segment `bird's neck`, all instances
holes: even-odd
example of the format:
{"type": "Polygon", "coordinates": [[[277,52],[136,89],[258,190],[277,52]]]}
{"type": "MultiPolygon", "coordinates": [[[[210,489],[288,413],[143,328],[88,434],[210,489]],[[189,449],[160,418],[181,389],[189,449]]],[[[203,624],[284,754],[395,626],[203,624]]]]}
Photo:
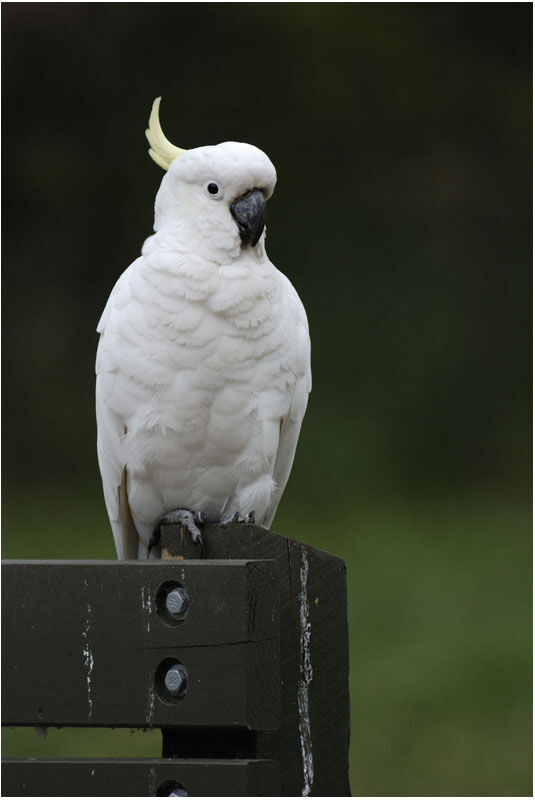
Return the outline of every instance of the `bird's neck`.
{"type": "Polygon", "coordinates": [[[265,233],[254,248],[249,244],[242,244],[239,236],[231,235],[226,230],[216,231],[209,237],[193,225],[184,223],[174,226],[168,226],[157,229],[154,234],[147,238],[142,249],[142,256],[156,255],[173,262],[175,269],[184,265],[189,274],[193,265],[197,265],[204,272],[221,268],[241,265],[252,271],[258,266],[269,262],[265,249],[265,233]]]}
{"type": "Polygon", "coordinates": [[[260,308],[260,317],[267,318],[270,314],[264,304],[272,305],[279,286],[279,273],[266,256],[263,239],[254,248],[240,246],[237,256],[222,263],[206,257],[204,253],[185,248],[176,233],[162,230],[145,240],[139,266],[149,283],[160,293],[166,295],[171,306],[175,297],[178,304],[185,300],[202,303],[211,311],[228,319],[240,327],[257,326],[260,308]],[[248,319],[254,308],[253,320],[248,319]]]}

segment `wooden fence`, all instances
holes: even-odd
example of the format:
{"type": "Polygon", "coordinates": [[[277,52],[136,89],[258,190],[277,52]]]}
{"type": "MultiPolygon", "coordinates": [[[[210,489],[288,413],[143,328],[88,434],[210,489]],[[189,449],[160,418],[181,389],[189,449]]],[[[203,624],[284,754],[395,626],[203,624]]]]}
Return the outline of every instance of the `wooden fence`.
{"type": "Polygon", "coordinates": [[[2,724],[8,726],[74,726],[154,728],[162,729],[162,758],[113,759],[5,758],[2,765],[3,794],[15,796],[303,796],[349,796],[348,769],[349,719],[346,572],[344,562],[337,557],[253,525],[226,526],[207,525],[204,535],[208,558],[199,561],[197,547],[175,526],[162,527],[162,550],[168,560],[147,561],[7,561],[2,563],[3,640],[2,647],[2,724]]]}

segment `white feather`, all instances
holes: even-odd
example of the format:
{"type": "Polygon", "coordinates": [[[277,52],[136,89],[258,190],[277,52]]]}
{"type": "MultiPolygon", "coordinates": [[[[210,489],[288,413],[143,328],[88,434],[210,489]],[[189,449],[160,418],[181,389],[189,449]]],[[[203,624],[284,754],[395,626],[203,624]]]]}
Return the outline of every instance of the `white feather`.
{"type": "Polygon", "coordinates": [[[289,475],[310,388],[310,344],[306,314],[297,294],[287,278],[266,257],[263,235],[255,248],[243,246],[229,208],[231,201],[253,187],[263,188],[267,198],[272,193],[276,178],[273,166],[263,153],[250,145],[229,143],[188,151],[171,164],[156,199],[155,234],[145,241],[141,256],[119,277],[100,320],[96,391],[99,460],[106,504],[119,558],[135,557],[145,549],[160,514],[181,507],[205,511],[210,521],[218,521],[222,515],[255,511],[258,524],[270,526],[289,475]],[[224,188],[224,199],[214,202],[202,188],[211,179],[224,188]]]}

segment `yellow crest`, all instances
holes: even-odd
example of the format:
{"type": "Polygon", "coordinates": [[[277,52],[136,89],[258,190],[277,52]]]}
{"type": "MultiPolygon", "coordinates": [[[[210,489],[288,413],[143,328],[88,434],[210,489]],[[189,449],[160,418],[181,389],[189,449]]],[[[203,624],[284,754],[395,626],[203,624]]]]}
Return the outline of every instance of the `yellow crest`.
{"type": "Polygon", "coordinates": [[[145,133],[150,145],[149,154],[154,161],[162,168],[167,171],[172,161],[187,151],[171,144],[163,133],[159,119],[159,109],[161,97],[157,97],[153,104],[149,120],[149,126],[146,130],[145,133]]]}

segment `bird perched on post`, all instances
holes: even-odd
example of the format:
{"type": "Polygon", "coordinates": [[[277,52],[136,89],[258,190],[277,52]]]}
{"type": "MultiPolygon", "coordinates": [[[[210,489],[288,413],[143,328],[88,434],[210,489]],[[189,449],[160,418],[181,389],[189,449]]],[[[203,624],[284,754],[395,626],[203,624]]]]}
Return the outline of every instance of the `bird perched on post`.
{"type": "Polygon", "coordinates": [[[202,525],[207,522],[254,521],[268,528],[274,516],[290,472],[311,385],[310,343],[306,313],[292,284],[268,259],[265,248],[265,206],[275,187],[277,172],[265,153],[250,144],[231,142],[185,150],[171,144],[160,129],[158,97],[154,102],[146,134],[150,144],[149,155],[166,171],[155,201],[154,234],[145,240],[141,255],[128,267],[114,286],[97,328],[100,335],[96,363],[97,450],[106,504],[119,558],[144,558],[156,542],[160,523],[179,522],[202,547],[202,525]]]}

